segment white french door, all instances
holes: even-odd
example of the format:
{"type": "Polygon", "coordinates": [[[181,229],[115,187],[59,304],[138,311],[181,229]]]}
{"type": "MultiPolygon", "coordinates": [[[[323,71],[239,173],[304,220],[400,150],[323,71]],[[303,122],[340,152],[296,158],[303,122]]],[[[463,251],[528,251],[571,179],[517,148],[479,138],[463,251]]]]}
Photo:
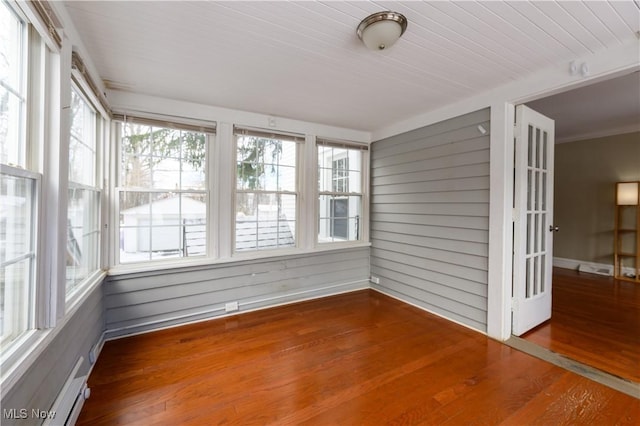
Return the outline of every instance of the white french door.
{"type": "Polygon", "coordinates": [[[554,121],[523,105],[516,107],[515,151],[514,238],[514,260],[513,295],[512,306],[513,312],[512,333],[518,337],[551,317],[552,253],[554,231],[559,229],[553,225],[553,175],[554,153],[554,121]]]}

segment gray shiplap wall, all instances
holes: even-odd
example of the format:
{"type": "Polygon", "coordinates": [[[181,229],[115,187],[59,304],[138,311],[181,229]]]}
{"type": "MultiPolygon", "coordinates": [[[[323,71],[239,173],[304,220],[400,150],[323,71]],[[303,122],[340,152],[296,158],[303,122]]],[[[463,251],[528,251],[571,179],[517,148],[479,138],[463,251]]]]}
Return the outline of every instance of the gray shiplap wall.
{"type": "MultiPolygon", "coordinates": [[[[87,374],[89,370],[89,353],[92,347],[99,341],[104,329],[102,286],[96,286],[87,297],[61,328],[57,334],[35,361],[29,369],[2,399],[2,409],[27,409],[30,417],[32,409],[49,410],[60,392],[79,358],[84,356],[84,362],[79,371],[79,375],[87,374]]],[[[42,423],[36,419],[28,418],[24,420],[10,419],[3,416],[1,423],[3,426],[12,424],[25,425],[42,423]]]]}
{"type": "Polygon", "coordinates": [[[282,256],[265,259],[223,263],[191,268],[111,276],[105,284],[106,337],[110,338],[208,318],[214,318],[226,314],[224,309],[225,303],[238,301],[241,312],[309,298],[324,296],[369,287],[369,246],[316,253],[282,256]]]}
{"type": "Polygon", "coordinates": [[[489,129],[490,109],[485,109],[372,143],[371,152],[371,242],[371,275],[380,278],[380,284],[372,284],[374,288],[479,330],[486,332],[487,305],[489,196],[489,129]],[[483,135],[478,128],[480,124],[488,132],[483,135]]]}

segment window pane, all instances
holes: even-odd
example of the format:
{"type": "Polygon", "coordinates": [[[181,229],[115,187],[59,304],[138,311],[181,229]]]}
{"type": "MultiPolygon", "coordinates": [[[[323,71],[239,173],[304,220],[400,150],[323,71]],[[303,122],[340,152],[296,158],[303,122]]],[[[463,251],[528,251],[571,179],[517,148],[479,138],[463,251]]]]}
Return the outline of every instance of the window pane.
{"type": "Polygon", "coordinates": [[[16,96],[4,88],[0,86],[0,162],[4,164],[25,167],[26,163],[26,147],[23,136],[24,123],[23,114],[23,102],[16,96]]]}
{"type": "Polygon", "coordinates": [[[152,157],[150,160],[152,164],[152,188],[165,189],[181,189],[181,178],[180,163],[179,159],[170,158],[152,157]]]}
{"type": "Polygon", "coordinates": [[[30,328],[31,306],[31,296],[33,292],[34,278],[33,267],[35,260],[33,237],[32,233],[35,227],[33,206],[34,192],[34,180],[2,174],[0,185],[0,262],[2,266],[0,270],[0,321],[1,341],[3,346],[30,328]]]}
{"type": "Polygon", "coordinates": [[[206,135],[201,133],[189,132],[166,128],[155,127],[126,123],[123,127],[121,175],[121,185],[127,187],[163,189],[167,190],[202,189],[206,187],[205,165],[206,149],[206,135]]]}
{"type": "Polygon", "coordinates": [[[151,145],[148,139],[151,131],[149,126],[136,125],[128,123],[122,126],[121,151],[120,174],[120,185],[125,187],[134,188],[150,187],[150,168],[148,163],[149,151],[151,145]]]}
{"type": "Polygon", "coordinates": [[[359,149],[351,149],[339,148],[319,145],[318,150],[319,184],[319,192],[359,193],[362,191],[361,184],[361,174],[362,154],[359,149]]]}
{"type": "Polygon", "coordinates": [[[151,193],[145,192],[121,192],[119,198],[120,224],[120,262],[125,263],[148,260],[151,258],[149,249],[150,231],[151,203],[151,193]]]}
{"type": "Polygon", "coordinates": [[[87,278],[93,272],[99,269],[100,225],[99,217],[100,207],[100,192],[93,190],[69,188],[69,196],[67,241],[66,270],[66,280],[67,295],[87,278]]]}
{"type": "Polygon", "coordinates": [[[350,152],[350,157],[348,173],[349,188],[349,192],[354,193],[362,193],[362,181],[361,168],[362,160],[360,152],[350,152]]]}
{"type": "Polygon", "coordinates": [[[237,136],[236,166],[237,168],[236,189],[243,191],[236,194],[236,242],[235,246],[237,251],[295,247],[295,237],[297,198],[295,194],[297,190],[297,142],[250,136],[237,136]]]}
{"type": "Polygon", "coordinates": [[[189,194],[185,193],[181,194],[182,200],[182,222],[181,235],[184,253],[184,257],[193,256],[206,255],[206,248],[207,244],[206,233],[206,200],[203,194],[189,194]]]}
{"type": "Polygon", "coordinates": [[[26,159],[25,120],[24,114],[25,108],[24,102],[23,83],[26,73],[26,68],[24,62],[24,43],[23,39],[24,25],[4,1],[0,6],[0,79],[1,83],[0,88],[0,163],[27,168],[26,159]]]}
{"type": "Polygon", "coordinates": [[[89,186],[95,186],[95,165],[96,163],[95,152],[90,150],[80,141],[72,136],[70,140],[69,153],[69,181],[77,183],[82,183],[89,186]]]}
{"type": "Polygon", "coordinates": [[[125,122],[122,126],[121,155],[121,186],[137,190],[133,191],[125,190],[120,193],[120,262],[123,263],[206,255],[207,239],[206,147],[207,139],[206,134],[125,122]],[[163,192],[149,192],[144,189],[155,189],[163,192]]]}
{"type": "Polygon", "coordinates": [[[319,199],[319,227],[318,242],[349,241],[360,239],[361,203],[361,196],[339,196],[321,195],[319,199]]]}
{"type": "Polygon", "coordinates": [[[0,5],[0,59],[0,80],[14,89],[19,89],[21,85],[22,61],[22,42],[23,24],[3,1],[0,5]]]}
{"type": "Polygon", "coordinates": [[[320,193],[318,208],[318,243],[341,241],[351,241],[360,239],[361,225],[362,198],[360,194],[362,190],[362,152],[359,148],[338,147],[318,145],[318,155],[319,179],[318,186],[320,193]]]}
{"type": "Polygon", "coordinates": [[[97,173],[98,169],[97,152],[98,143],[97,114],[90,104],[85,100],[77,89],[73,87],[71,93],[69,156],[69,180],[66,258],[66,297],[70,297],[75,289],[79,288],[91,274],[99,269],[100,237],[100,190],[97,186],[98,178],[97,173]]]}
{"type": "Polygon", "coordinates": [[[264,194],[251,194],[241,193],[237,195],[236,208],[236,251],[263,249],[270,249],[286,247],[295,247],[296,199],[296,195],[264,194]]]}
{"type": "Polygon", "coordinates": [[[289,166],[280,166],[279,170],[278,181],[278,185],[277,189],[280,191],[289,191],[293,192],[296,188],[296,171],[295,167],[289,166]]]}
{"type": "Polygon", "coordinates": [[[181,189],[206,189],[206,178],[205,174],[206,164],[206,139],[205,134],[184,131],[181,133],[182,139],[182,144],[181,189]]]}
{"type": "Polygon", "coordinates": [[[205,195],[201,193],[187,193],[177,194],[166,192],[159,193],[137,192],[121,192],[120,197],[120,262],[123,263],[165,258],[206,255],[206,202],[205,195]]]}
{"type": "Polygon", "coordinates": [[[287,191],[296,191],[296,173],[295,169],[297,150],[297,144],[294,142],[248,136],[238,136],[236,160],[237,160],[237,188],[248,190],[287,191]]]}
{"type": "Polygon", "coordinates": [[[90,186],[95,186],[96,182],[97,159],[96,154],[97,137],[96,114],[89,105],[74,89],[71,94],[71,122],[69,148],[69,181],[90,186]]]}

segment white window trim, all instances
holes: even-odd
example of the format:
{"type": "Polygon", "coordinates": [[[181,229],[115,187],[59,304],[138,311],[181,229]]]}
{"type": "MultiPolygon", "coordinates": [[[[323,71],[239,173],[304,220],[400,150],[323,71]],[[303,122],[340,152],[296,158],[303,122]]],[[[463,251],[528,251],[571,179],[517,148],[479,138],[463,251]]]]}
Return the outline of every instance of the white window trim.
{"type": "MultiPolygon", "coordinates": [[[[31,248],[30,252],[24,255],[24,259],[31,258],[31,282],[29,282],[29,306],[32,308],[29,313],[27,319],[27,328],[20,337],[6,342],[2,341],[3,352],[2,359],[2,365],[5,365],[4,360],[5,356],[4,349],[7,348],[7,354],[11,354],[24,343],[23,336],[28,334],[38,326],[37,321],[38,309],[37,296],[40,290],[39,285],[39,274],[38,267],[41,259],[40,242],[38,238],[38,231],[40,228],[40,217],[42,178],[41,174],[27,170],[5,165],[0,163],[0,173],[10,176],[29,180],[33,182],[32,205],[32,214],[33,228],[31,231],[31,248]]],[[[13,359],[10,355],[6,355],[9,366],[13,359]]]]}
{"type": "MultiPolygon", "coordinates": [[[[32,205],[32,215],[33,227],[31,231],[32,247],[31,279],[29,293],[29,311],[27,319],[27,329],[15,339],[2,346],[1,363],[3,372],[19,365],[18,358],[30,350],[35,330],[42,325],[41,319],[50,306],[44,295],[46,288],[42,273],[46,249],[46,239],[41,236],[43,216],[43,182],[42,165],[39,161],[42,141],[39,121],[44,113],[43,103],[44,89],[42,84],[45,78],[46,64],[43,48],[44,44],[39,34],[35,31],[18,4],[6,2],[1,7],[7,7],[16,14],[21,23],[21,77],[20,86],[22,102],[21,107],[22,126],[20,134],[24,148],[24,164],[16,167],[0,164],[0,171],[5,174],[33,181],[32,205]]],[[[4,393],[4,380],[2,380],[2,390],[4,393]]]]}
{"type": "MultiPolygon", "coordinates": [[[[95,186],[88,185],[67,180],[67,191],[72,188],[84,189],[96,192],[98,196],[98,240],[97,268],[89,273],[87,277],[69,290],[66,285],[66,264],[62,267],[65,272],[64,292],[65,306],[65,313],[73,308],[80,300],[79,296],[85,294],[86,289],[94,286],[96,277],[105,274],[102,266],[104,262],[103,240],[107,237],[103,227],[104,217],[104,204],[106,200],[104,192],[104,152],[107,118],[102,108],[97,106],[96,98],[82,77],[73,72],[69,87],[69,99],[71,99],[71,91],[75,91],[94,113],[95,151],[94,179],[95,186]]],[[[67,158],[69,152],[72,122],[70,118],[68,122],[69,128],[68,134],[69,140],[66,145],[67,158]]],[[[68,197],[65,196],[67,217],[68,219],[68,197]]],[[[67,177],[69,173],[69,162],[67,162],[67,177]]],[[[67,244],[65,237],[65,245],[67,244]]]]}
{"type": "MultiPolygon", "coordinates": [[[[216,151],[216,140],[218,129],[217,123],[208,121],[202,121],[181,117],[168,116],[137,111],[134,115],[116,114],[115,119],[111,121],[111,149],[108,155],[113,159],[109,168],[114,185],[110,186],[109,191],[111,200],[109,215],[111,225],[108,269],[109,275],[113,271],[144,271],[178,267],[210,263],[218,249],[215,243],[216,233],[212,215],[216,214],[214,195],[214,190],[216,181],[215,172],[216,164],[212,158],[212,154],[216,151]],[[127,191],[168,193],[205,193],[207,222],[205,231],[207,236],[206,254],[202,256],[186,257],[178,257],[163,259],[152,259],[135,262],[120,263],[120,222],[119,218],[120,210],[120,194],[127,191]],[[123,126],[127,124],[129,116],[135,124],[137,119],[145,125],[167,128],[204,134],[206,138],[205,145],[205,180],[207,188],[198,190],[183,189],[177,190],[142,188],[132,188],[121,186],[120,181],[122,151],[121,146],[123,126]],[[184,123],[186,127],[182,127],[180,123],[184,123]]],[[[108,222],[103,225],[108,228],[108,222]]]]}
{"type": "Polygon", "coordinates": [[[34,102],[30,98],[31,84],[34,74],[30,64],[32,49],[32,40],[30,24],[23,11],[16,5],[9,2],[3,2],[3,7],[7,7],[12,12],[13,12],[21,24],[20,44],[21,54],[21,59],[20,80],[17,88],[5,84],[1,85],[20,101],[20,114],[22,118],[21,128],[19,130],[20,144],[24,144],[24,164],[10,164],[19,168],[34,169],[35,164],[32,164],[32,148],[29,142],[30,125],[29,120],[29,110],[34,107],[34,102]]]}
{"type": "Polygon", "coordinates": [[[299,172],[305,169],[305,161],[304,154],[306,150],[307,143],[306,139],[303,135],[281,131],[273,131],[251,128],[245,128],[238,126],[239,131],[246,130],[263,134],[263,137],[278,140],[278,136],[284,137],[284,141],[292,142],[297,144],[296,153],[296,191],[288,191],[244,190],[238,190],[237,185],[237,152],[238,136],[241,136],[235,130],[232,135],[233,147],[232,155],[233,175],[231,187],[232,195],[232,200],[231,207],[232,213],[231,232],[231,256],[236,259],[243,259],[267,257],[288,252],[298,253],[304,240],[301,236],[300,220],[303,214],[300,210],[304,209],[302,199],[302,190],[304,183],[304,174],[299,172]],[[236,250],[236,205],[238,192],[239,193],[296,195],[296,222],[295,247],[289,247],[266,249],[255,249],[239,251],[236,250]],[[255,256],[255,253],[263,253],[265,256],[255,256]]]}
{"type": "MultiPolygon", "coordinates": [[[[209,250],[206,256],[191,258],[174,258],[121,264],[115,261],[119,254],[119,236],[118,193],[122,188],[111,185],[104,191],[115,191],[109,209],[111,227],[110,238],[108,275],[119,275],[156,270],[179,269],[210,265],[218,265],[279,257],[364,247],[369,247],[369,158],[368,143],[346,142],[332,138],[328,140],[355,148],[362,148],[361,194],[362,202],[360,239],[322,243],[317,242],[318,231],[317,224],[318,205],[317,156],[316,136],[307,132],[303,141],[299,141],[297,160],[298,174],[296,247],[241,251],[235,252],[236,151],[237,143],[233,123],[216,122],[216,134],[208,134],[207,155],[208,207],[208,220],[207,227],[209,250]]],[[[110,166],[111,176],[119,176],[120,142],[110,144],[111,150],[109,154],[113,160],[110,166]]],[[[276,130],[264,130],[270,134],[302,138],[302,134],[276,130]]],[[[120,141],[118,133],[121,127],[112,121],[112,140],[120,141]]],[[[136,112],[136,116],[153,119],[155,114],[136,112]]],[[[260,130],[258,128],[235,124],[240,129],[260,130]]],[[[187,124],[198,125],[199,121],[185,119],[187,124]]],[[[202,121],[201,125],[211,127],[212,121],[202,121]]],[[[166,119],[166,115],[157,114],[159,120],[166,119]]]]}
{"type": "Polygon", "coordinates": [[[180,259],[169,259],[158,264],[142,263],[118,265],[110,268],[107,272],[107,276],[116,276],[153,271],[184,269],[203,266],[202,267],[217,265],[230,265],[241,262],[277,258],[291,256],[312,254],[340,250],[370,247],[372,243],[361,241],[351,241],[349,242],[330,244],[324,244],[321,246],[308,249],[297,248],[266,250],[256,250],[244,252],[240,252],[230,257],[222,258],[197,258],[197,260],[187,261],[183,261],[180,259]]]}
{"type": "Polygon", "coordinates": [[[328,138],[316,138],[313,148],[316,154],[314,160],[316,176],[318,175],[318,168],[317,152],[319,147],[323,145],[332,145],[349,149],[361,149],[361,180],[360,184],[361,192],[357,193],[347,193],[328,191],[319,191],[317,179],[313,182],[316,189],[314,211],[313,209],[315,230],[314,235],[314,242],[316,248],[330,249],[331,247],[340,248],[363,244],[369,244],[369,202],[370,198],[369,171],[370,170],[369,157],[370,148],[368,144],[336,140],[328,138]],[[318,226],[319,210],[320,209],[319,200],[319,195],[354,196],[361,196],[360,238],[357,240],[351,240],[324,242],[317,241],[319,232],[318,226]]]}

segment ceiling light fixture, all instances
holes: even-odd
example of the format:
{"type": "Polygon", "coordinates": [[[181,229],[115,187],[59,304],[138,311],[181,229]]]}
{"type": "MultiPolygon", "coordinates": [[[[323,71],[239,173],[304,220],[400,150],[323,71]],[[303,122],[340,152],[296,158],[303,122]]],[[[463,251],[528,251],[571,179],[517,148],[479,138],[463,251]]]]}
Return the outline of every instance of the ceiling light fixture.
{"type": "Polygon", "coordinates": [[[370,50],[383,50],[392,46],[406,30],[408,22],[404,15],[396,12],[388,11],[373,13],[362,21],[357,28],[357,35],[370,50]]]}

